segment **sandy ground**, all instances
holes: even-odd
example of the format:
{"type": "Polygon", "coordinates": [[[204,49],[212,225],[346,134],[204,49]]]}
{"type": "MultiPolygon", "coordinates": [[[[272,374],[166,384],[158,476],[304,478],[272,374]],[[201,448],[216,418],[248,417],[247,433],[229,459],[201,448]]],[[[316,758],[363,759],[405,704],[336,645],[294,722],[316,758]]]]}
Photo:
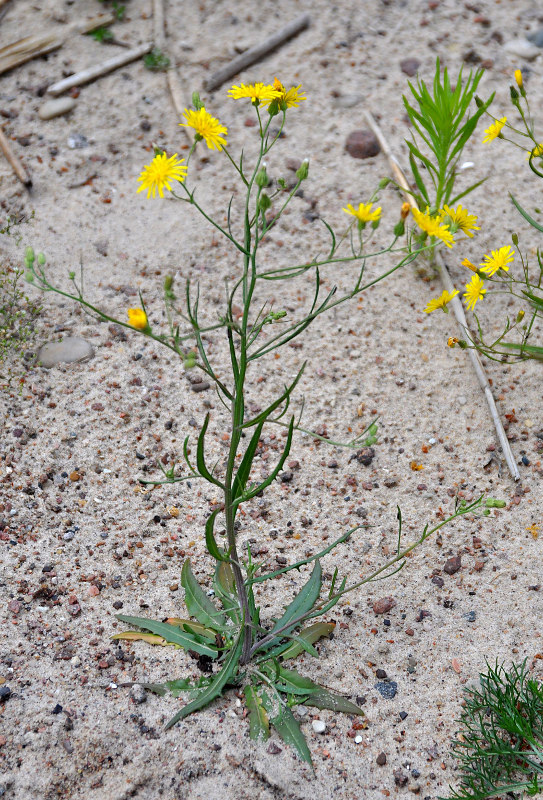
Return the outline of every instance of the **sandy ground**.
{"type": "MultiPolygon", "coordinates": [[[[350,451],[328,448],[299,435],[289,458],[300,462],[289,483],[277,482],[241,521],[240,542],[255,539],[271,564],[303,556],[362,520],[371,524],[322,564],[353,581],[384,561],[394,546],[396,505],[402,506],[408,541],[440,512],[450,513],[457,491],[469,500],[484,491],[507,500],[507,508],[485,520],[463,519],[418,551],[400,574],[386,584],[376,584],[335,608],[336,638],[320,645],[320,660],[300,658],[301,671],[364,703],[367,725],[358,744],[349,735],[352,719],[315,710],[302,723],[314,755],[315,774],[273,735],[280,753],[252,742],[233,693],[164,734],[163,727],[182,701],[151,696],[137,705],[121,682],[197,675],[194,662],[180,651],[111,642],[117,610],[160,618],[184,613],[178,573],[187,555],[204,583],[209,569],[202,542],[203,525],[216,496],[196,483],[142,492],[136,479],[157,475],[157,460],[170,461],[207,411],[211,411],[210,448],[222,455],[223,412],[213,392],[194,393],[182,367],[155,345],[135,335],[122,337],[55,295],[44,296],[39,342],[78,334],[92,343],[96,356],[86,363],[30,371],[21,394],[3,393],[1,532],[2,630],[0,673],[12,695],[0,707],[0,795],[11,800],[66,798],[254,800],[322,798],[365,800],[414,793],[428,799],[443,795],[456,776],[449,750],[465,686],[475,681],[486,660],[523,660],[542,673],[540,543],[525,528],[541,521],[541,365],[486,364],[522,475],[514,485],[501,459],[484,399],[463,353],[445,347],[446,337],[455,333],[452,317],[423,314],[425,302],[441,291],[438,282],[422,282],[410,267],[308,330],[301,349],[287,348],[255,373],[250,402],[260,407],[307,359],[307,367],[295,406],[306,396],[304,424],[343,440],[379,414],[380,441],[370,467],[350,460],[350,451]],[[384,699],[375,688],[378,668],[398,684],[395,699],[384,699]],[[387,615],[374,615],[372,602],[390,594],[397,603],[387,615]],[[443,572],[444,562],[460,554],[462,567],[454,576],[443,572]],[[325,734],[313,733],[311,717],[327,721],[325,734]]],[[[169,46],[189,99],[191,91],[235,53],[305,10],[311,13],[312,27],[237,80],[302,84],[309,100],[289,116],[285,137],[273,152],[269,171],[288,175],[287,159],[310,157],[312,170],[304,192],[262,253],[267,264],[297,263],[326,244],[325,232],[311,210],[342,226],[342,206],[365,200],[388,168],[384,158],[353,160],[343,147],[348,133],[364,126],[363,109],[374,111],[400,159],[406,161],[402,59],[417,57],[422,77],[432,78],[437,55],[454,75],[465,57],[479,58],[487,68],[479,94],[496,93],[495,114],[508,114],[508,80],[522,61],[505,53],[502,42],[541,26],[537,2],[367,2],[237,2],[203,2],[167,3],[169,46]]],[[[236,258],[194,213],[170,199],[150,201],[136,191],[136,177],[149,160],[152,141],[182,155],[187,144],[171,105],[164,76],[135,63],[81,89],[74,112],[51,121],[39,120],[40,88],[117,50],[74,35],[61,50],[16,69],[0,78],[0,110],[8,118],[6,131],[35,181],[28,195],[0,159],[1,214],[34,211],[34,219],[22,229],[23,241],[47,253],[51,278],[67,288],[67,272],[84,264],[86,295],[121,319],[142,290],[154,326],[165,323],[159,292],[165,274],[199,280],[209,319],[221,308],[223,279],[240,269],[236,258]],[[71,150],[67,141],[74,132],[87,138],[88,147],[71,150]]],[[[482,146],[482,127],[465,154],[476,166],[464,180],[491,177],[468,204],[482,220],[478,237],[445,255],[455,278],[462,279],[461,257],[476,259],[523,230],[508,201],[510,188],[532,209],[540,189],[518,153],[499,142],[482,146]]],[[[12,2],[1,24],[1,43],[98,12],[98,2],[12,2]]],[[[200,201],[217,214],[226,207],[234,181],[226,160],[209,151],[194,163],[200,201]]],[[[226,86],[205,99],[208,109],[228,125],[231,148],[251,150],[255,131],[245,124],[252,111],[226,98],[226,86]]],[[[152,9],[149,0],[131,0],[115,35],[135,45],[152,37],[152,9]]],[[[278,613],[308,573],[282,579],[260,597],[266,614],[278,613]]],[[[383,222],[376,241],[384,242],[398,215],[400,199],[390,187],[382,194],[383,222]]],[[[307,302],[312,286],[302,278],[276,301],[289,310],[307,302]]],[[[497,297],[482,306],[483,322],[494,331],[508,311],[507,298],[497,297]]],[[[541,55],[525,70],[534,110],[542,107],[541,55]]],[[[333,267],[325,273],[328,285],[352,286],[357,268],[333,267]]],[[[273,463],[280,431],[269,432],[261,470],[273,463]]],[[[2,238],[13,264],[22,259],[22,246],[2,238]]],[[[368,264],[368,274],[376,275],[390,263],[368,264]]],[[[520,236],[527,251],[537,242],[526,232],[520,236]]]]}

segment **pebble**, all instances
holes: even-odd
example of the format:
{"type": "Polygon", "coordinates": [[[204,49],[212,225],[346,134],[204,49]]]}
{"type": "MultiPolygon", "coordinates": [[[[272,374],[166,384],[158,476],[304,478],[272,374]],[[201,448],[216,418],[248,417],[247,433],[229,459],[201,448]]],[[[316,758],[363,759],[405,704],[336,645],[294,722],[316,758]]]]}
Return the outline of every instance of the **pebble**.
{"type": "Polygon", "coordinates": [[[67,363],[80,362],[88,360],[94,356],[94,350],[90,343],[80,337],[68,337],[59,342],[50,342],[43,345],[38,352],[37,360],[43,368],[50,368],[61,363],[67,363]]]}
{"type": "Polygon", "coordinates": [[[43,120],[47,120],[67,113],[73,109],[76,105],[75,99],[71,97],[62,97],[47,101],[38,109],[38,116],[43,120]]]}
{"type": "Polygon", "coordinates": [[[131,689],[129,694],[131,699],[137,704],[141,704],[145,703],[147,699],[147,695],[146,691],[143,686],[139,684],[135,684],[131,689]]]}
{"type": "Polygon", "coordinates": [[[80,657],[76,655],[70,659],[70,662],[72,666],[76,667],[81,665],[81,659],[80,657]]]}
{"type": "Polygon", "coordinates": [[[357,745],[358,744],[362,743],[363,739],[364,738],[360,735],[356,735],[358,736],[355,736],[354,741],[357,745]]]}
{"type": "Polygon", "coordinates": [[[2,685],[1,687],[0,685],[0,702],[4,702],[8,700],[9,699],[11,695],[11,691],[10,687],[6,685],[2,685]]]}
{"type": "Polygon", "coordinates": [[[68,137],[67,142],[69,149],[83,149],[89,146],[88,139],[83,135],[76,132],[72,132],[68,137]]]}
{"type": "Polygon", "coordinates": [[[318,720],[313,720],[312,725],[312,727],[315,733],[319,734],[323,734],[326,730],[326,724],[324,721],[317,719],[318,720]]]}
{"type": "Polygon", "coordinates": [[[444,580],[442,577],[438,576],[434,576],[431,580],[432,583],[440,588],[444,587],[444,580]]]}
{"type": "Polygon", "coordinates": [[[384,699],[392,699],[396,696],[397,690],[397,683],[394,681],[379,681],[374,685],[384,699]]]}
{"type": "Polygon", "coordinates": [[[527,38],[535,45],[539,48],[543,48],[543,27],[533,33],[528,35],[527,38]]]}
{"type": "Polygon", "coordinates": [[[460,570],[462,566],[461,561],[461,555],[454,556],[447,560],[444,566],[444,572],[450,575],[454,574],[460,570]]]}
{"type": "Polygon", "coordinates": [[[457,399],[458,405],[463,406],[467,404],[467,400],[465,396],[459,396],[457,399]]]}
{"type": "Polygon", "coordinates": [[[408,783],[409,777],[399,768],[395,770],[394,769],[393,773],[395,784],[400,787],[404,787],[408,783]]]}
{"type": "Polygon", "coordinates": [[[415,76],[421,63],[418,59],[414,58],[406,58],[400,62],[400,67],[403,73],[410,77],[415,76]]]}
{"type": "Polygon", "coordinates": [[[364,97],[359,94],[344,94],[346,95],[341,95],[335,100],[335,104],[340,108],[345,108],[343,109],[351,108],[357,105],[363,101],[364,97]]]}
{"type": "Polygon", "coordinates": [[[392,596],[388,596],[377,600],[373,604],[373,610],[376,615],[384,614],[390,611],[396,604],[396,602],[392,596]]]}
{"type": "Polygon", "coordinates": [[[297,712],[298,716],[303,717],[304,717],[308,714],[308,710],[306,706],[300,704],[297,708],[297,712]]]}
{"type": "Polygon", "coordinates": [[[276,743],[272,741],[268,746],[267,751],[270,754],[275,755],[279,754],[283,751],[282,750],[276,743]]]}
{"type": "Polygon", "coordinates": [[[380,151],[380,146],[375,136],[371,131],[365,130],[355,130],[348,135],[345,145],[345,149],[353,158],[364,159],[376,156],[380,151]]]}
{"type": "Polygon", "coordinates": [[[387,762],[387,758],[386,753],[382,752],[380,753],[379,753],[376,759],[376,763],[380,766],[384,766],[387,762]]]}
{"type": "Polygon", "coordinates": [[[410,781],[408,784],[408,788],[412,793],[417,794],[420,792],[421,788],[420,784],[415,781],[410,781]]]}
{"type": "Polygon", "coordinates": [[[503,46],[505,51],[520,58],[528,60],[532,60],[540,54],[540,47],[524,38],[518,38],[509,41],[503,46]]]}
{"type": "Polygon", "coordinates": [[[375,456],[375,452],[374,448],[370,447],[365,447],[356,452],[355,456],[358,462],[365,466],[369,466],[375,456]]]}

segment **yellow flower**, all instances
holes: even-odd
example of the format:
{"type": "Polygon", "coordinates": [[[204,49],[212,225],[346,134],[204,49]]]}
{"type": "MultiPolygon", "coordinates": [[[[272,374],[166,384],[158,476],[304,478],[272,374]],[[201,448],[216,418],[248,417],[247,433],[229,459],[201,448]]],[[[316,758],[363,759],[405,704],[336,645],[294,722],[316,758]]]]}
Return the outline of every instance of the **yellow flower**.
{"type": "Polygon", "coordinates": [[[162,198],[164,187],[171,191],[171,186],[170,181],[175,180],[183,182],[186,176],[187,171],[187,167],[183,165],[184,159],[177,160],[177,153],[170,157],[169,159],[165,153],[158,153],[149,165],[145,166],[143,171],[138,179],[142,184],[137,191],[148,190],[147,197],[155,197],[156,191],[162,198]]]}
{"type": "Polygon", "coordinates": [[[459,341],[460,340],[456,337],[449,337],[447,341],[447,346],[451,348],[454,348],[459,341]]]}
{"type": "Polygon", "coordinates": [[[144,310],[139,308],[133,308],[127,310],[129,320],[129,324],[134,328],[138,330],[143,330],[148,327],[148,321],[147,316],[144,310]]]}
{"type": "Polygon", "coordinates": [[[440,216],[442,222],[445,217],[448,217],[451,231],[453,233],[460,230],[472,239],[473,235],[472,230],[479,230],[480,228],[474,224],[477,220],[477,216],[471,214],[460,205],[456,210],[444,204],[443,210],[440,216]]]}
{"type": "Polygon", "coordinates": [[[422,464],[418,464],[414,461],[413,460],[410,464],[410,466],[411,470],[415,471],[419,471],[424,469],[424,467],[422,464]]]}
{"type": "Polygon", "coordinates": [[[463,296],[466,298],[468,309],[473,309],[477,301],[483,298],[486,291],[483,287],[484,283],[476,273],[466,287],[466,291],[463,296]]]}
{"type": "Polygon", "coordinates": [[[204,106],[199,109],[195,110],[184,109],[183,115],[186,119],[186,123],[179,123],[180,126],[192,128],[196,131],[196,140],[204,139],[209,149],[220,149],[227,144],[226,139],[221,134],[227,134],[227,128],[220,123],[219,120],[210,115],[206,110],[204,106]]]}
{"type": "Polygon", "coordinates": [[[534,523],[526,528],[527,531],[530,532],[534,539],[538,538],[539,531],[539,527],[538,525],[534,523]]]}
{"type": "Polygon", "coordinates": [[[514,254],[511,250],[511,246],[508,245],[503,247],[496,251],[492,251],[492,256],[485,255],[481,264],[482,271],[491,276],[501,269],[505,271],[509,271],[509,263],[513,262],[514,258],[514,254]]]}
{"type": "Polygon", "coordinates": [[[514,76],[518,87],[521,91],[523,88],[523,78],[522,73],[520,69],[516,69],[514,73],[514,76]]]}
{"type": "Polygon", "coordinates": [[[496,121],[487,129],[485,129],[485,136],[483,139],[483,143],[488,143],[501,135],[501,131],[506,123],[507,119],[506,117],[502,117],[501,119],[496,121]]]}
{"type": "Polygon", "coordinates": [[[440,239],[445,243],[447,247],[452,247],[454,240],[448,225],[441,225],[439,218],[434,218],[430,216],[428,206],[425,213],[423,213],[416,208],[412,208],[412,212],[418,227],[429,235],[440,239]]]}
{"type": "MultiPolygon", "coordinates": [[[[272,88],[278,92],[277,101],[279,108],[284,108],[284,110],[291,107],[297,107],[301,101],[306,100],[304,93],[299,91],[301,88],[301,84],[296,87],[293,87],[287,90],[278,78],[274,78],[274,83],[272,88]]],[[[262,102],[263,105],[267,105],[272,101],[265,98],[262,102]]]]}
{"type": "Polygon", "coordinates": [[[541,143],[537,145],[531,150],[531,154],[527,158],[533,157],[531,158],[539,157],[543,157],[543,143],[541,143]]]}
{"type": "Polygon", "coordinates": [[[452,293],[450,293],[446,290],[444,290],[439,298],[435,298],[430,301],[429,302],[424,310],[426,313],[430,313],[440,308],[445,312],[448,312],[447,305],[459,292],[456,290],[452,293]]]}
{"type": "Polygon", "coordinates": [[[477,272],[478,268],[467,258],[466,258],[461,262],[462,266],[463,266],[473,271],[473,272],[477,272]]]}
{"type": "Polygon", "coordinates": [[[405,201],[402,205],[401,210],[401,219],[404,220],[408,217],[411,207],[409,203],[405,201]]]}
{"type": "Polygon", "coordinates": [[[280,97],[280,92],[272,86],[261,83],[250,85],[241,84],[239,87],[234,85],[227,93],[234,99],[250,98],[253,105],[258,105],[260,101],[270,101],[280,97]]]}
{"type": "Polygon", "coordinates": [[[380,219],[382,210],[380,207],[372,210],[372,203],[364,204],[360,203],[357,210],[349,203],[346,208],[341,209],[346,213],[356,217],[361,223],[376,222],[380,219]]]}

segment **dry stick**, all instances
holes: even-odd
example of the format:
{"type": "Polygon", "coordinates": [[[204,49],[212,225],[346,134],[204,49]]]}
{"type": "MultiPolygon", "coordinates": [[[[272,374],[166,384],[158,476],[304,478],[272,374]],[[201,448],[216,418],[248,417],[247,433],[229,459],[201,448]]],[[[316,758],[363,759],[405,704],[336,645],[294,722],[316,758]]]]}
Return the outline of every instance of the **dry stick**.
{"type": "Polygon", "coordinates": [[[72,87],[81,85],[89,82],[131,62],[139,58],[149,52],[152,48],[152,43],[147,43],[135,48],[131,49],[114,57],[94,66],[81,71],[48,87],[47,92],[55,96],[59,95],[72,87]]]}
{"type": "MultiPolygon", "coordinates": [[[[516,482],[521,478],[508,440],[506,436],[484,368],[477,350],[469,348],[468,354],[480,385],[485,395],[499,441],[502,447],[503,454],[511,475],[516,482]]],[[[365,115],[367,121],[378,140],[381,147],[388,159],[397,183],[402,189],[407,200],[412,208],[418,208],[406,178],[390,148],[381,130],[372,115],[366,111],[365,115]]],[[[470,340],[472,339],[467,322],[462,304],[457,294],[450,302],[457,321],[461,329],[470,340]]],[[[455,291],[451,278],[445,263],[440,253],[436,252],[435,257],[443,287],[450,293],[455,291]]]]}
{"type": "Polygon", "coordinates": [[[55,30],[40,34],[28,36],[0,48],[0,74],[41,55],[45,54],[61,47],[71,33],[87,33],[98,27],[110,25],[114,20],[113,14],[102,14],[82,22],[78,22],[69,26],[60,33],[55,30]]]}
{"type": "Polygon", "coordinates": [[[25,186],[26,188],[30,189],[32,185],[32,181],[19,159],[12,150],[8,140],[0,126],[0,147],[13,170],[19,179],[25,186]]]}
{"type": "MultiPolygon", "coordinates": [[[[167,72],[167,80],[174,108],[178,116],[181,117],[186,106],[184,99],[184,91],[176,69],[172,66],[167,72]]],[[[165,48],[166,32],[165,27],[166,23],[163,8],[163,0],[153,0],[154,36],[154,44],[161,49],[165,48]]],[[[190,145],[192,145],[192,138],[187,128],[183,127],[182,129],[187,137],[190,145]]]]}
{"type": "Polygon", "coordinates": [[[304,14],[276,32],[263,42],[247,50],[215,73],[205,82],[205,86],[208,91],[213,91],[218,88],[227,80],[236,74],[265,56],[274,49],[288,40],[309,26],[310,22],[310,15],[304,14]]]}

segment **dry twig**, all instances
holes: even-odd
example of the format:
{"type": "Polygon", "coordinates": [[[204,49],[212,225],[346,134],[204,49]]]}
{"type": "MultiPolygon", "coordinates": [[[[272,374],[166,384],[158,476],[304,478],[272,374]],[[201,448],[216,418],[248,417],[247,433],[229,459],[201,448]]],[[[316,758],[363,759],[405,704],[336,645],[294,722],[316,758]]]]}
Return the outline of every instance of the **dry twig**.
{"type": "Polygon", "coordinates": [[[71,88],[77,86],[90,82],[102,76],[139,58],[149,52],[152,48],[152,43],[146,43],[109,59],[72,75],[48,87],[47,93],[57,96],[71,88]]]}
{"type": "MultiPolygon", "coordinates": [[[[491,389],[478,352],[474,349],[469,349],[468,354],[479,383],[484,393],[502,451],[511,475],[516,482],[521,478],[508,440],[501,422],[491,389]]],[[[407,201],[411,207],[418,208],[413,196],[408,182],[397,160],[390,149],[388,143],[374,118],[369,112],[365,112],[367,121],[378,140],[381,147],[388,159],[396,181],[403,191],[407,201]]],[[[459,297],[455,296],[450,303],[457,321],[464,335],[472,339],[468,326],[463,307],[459,297]]],[[[443,287],[450,293],[454,292],[454,287],[446,265],[440,253],[436,252],[435,257],[443,287]]]]}
{"type": "Polygon", "coordinates": [[[22,164],[11,148],[9,141],[0,126],[0,147],[14,172],[26,188],[30,189],[32,185],[32,181],[22,164]]]}

